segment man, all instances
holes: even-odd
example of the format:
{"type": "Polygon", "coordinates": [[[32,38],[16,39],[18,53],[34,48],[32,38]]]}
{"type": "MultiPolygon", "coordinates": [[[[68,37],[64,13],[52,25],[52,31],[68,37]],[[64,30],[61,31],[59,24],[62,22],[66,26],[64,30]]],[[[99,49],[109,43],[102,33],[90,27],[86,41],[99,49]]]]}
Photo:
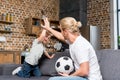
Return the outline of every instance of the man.
{"type": "Polygon", "coordinates": [[[62,73],[58,73],[62,76],[51,77],[49,80],[102,80],[102,76],[101,75],[99,66],[97,58],[94,50],[90,43],[83,37],[82,36],[79,31],[79,27],[82,27],[81,22],[77,22],[74,18],[70,17],[66,17],[62,19],[61,19],[59,28],[61,29],[61,33],[54,30],[50,27],[50,24],[47,18],[44,19],[45,25],[42,25],[42,27],[49,31],[57,38],[69,44],[69,49],[71,57],[74,62],[75,68],[75,72],[71,74],[62,73]]]}

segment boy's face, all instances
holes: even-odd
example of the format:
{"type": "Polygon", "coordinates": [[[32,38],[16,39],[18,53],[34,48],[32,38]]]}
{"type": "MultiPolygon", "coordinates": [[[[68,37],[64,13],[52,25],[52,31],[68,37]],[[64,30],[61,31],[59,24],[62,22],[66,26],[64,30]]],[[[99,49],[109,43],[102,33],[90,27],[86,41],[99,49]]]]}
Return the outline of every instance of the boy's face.
{"type": "Polygon", "coordinates": [[[43,40],[44,45],[45,44],[49,43],[50,36],[45,36],[43,40]]]}
{"type": "Polygon", "coordinates": [[[46,44],[48,43],[48,38],[46,37],[44,37],[43,43],[46,44]]]}

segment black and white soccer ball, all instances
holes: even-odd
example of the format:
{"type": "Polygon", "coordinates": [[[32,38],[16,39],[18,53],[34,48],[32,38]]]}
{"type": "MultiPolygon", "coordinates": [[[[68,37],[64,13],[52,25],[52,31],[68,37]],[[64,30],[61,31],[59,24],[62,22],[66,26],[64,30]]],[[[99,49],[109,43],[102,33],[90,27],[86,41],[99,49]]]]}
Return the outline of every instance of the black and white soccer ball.
{"type": "Polygon", "coordinates": [[[66,56],[62,56],[64,57],[61,57],[56,61],[55,66],[56,71],[59,73],[59,72],[64,73],[70,74],[74,69],[74,67],[72,59],[66,56]]]}

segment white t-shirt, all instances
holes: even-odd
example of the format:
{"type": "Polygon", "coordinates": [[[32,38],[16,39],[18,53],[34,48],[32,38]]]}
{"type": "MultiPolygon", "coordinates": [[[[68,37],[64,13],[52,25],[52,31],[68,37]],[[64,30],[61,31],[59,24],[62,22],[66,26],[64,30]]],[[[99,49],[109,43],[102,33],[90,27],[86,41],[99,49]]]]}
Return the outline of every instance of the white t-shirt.
{"type": "Polygon", "coordinates": [[[42,55],[45,48],[44,48],[43,44],[36,39],[33,41],[32,47],[30,51],[29,56],[28,54],[25,58],[25,61],[31,65],[37,65],[38,63],[38,61],[42,55]]]}
{"type": "Polygon", "coordinates": [[[94,50],[90,43],[83,37],[81,35],[78,37],[77,38],[73,44],[70,44],[69,48],[70,46],[70,54],[72,59],[73,59],[75,67],[75,70],[79,69],[81,67],[79,65],[84,62],[88,61],[89,63],[89,68],[90,66],[88,78],[90,80],[102,80],[102,75],[101,77],[100,69],[96,55],[94,50]]]}

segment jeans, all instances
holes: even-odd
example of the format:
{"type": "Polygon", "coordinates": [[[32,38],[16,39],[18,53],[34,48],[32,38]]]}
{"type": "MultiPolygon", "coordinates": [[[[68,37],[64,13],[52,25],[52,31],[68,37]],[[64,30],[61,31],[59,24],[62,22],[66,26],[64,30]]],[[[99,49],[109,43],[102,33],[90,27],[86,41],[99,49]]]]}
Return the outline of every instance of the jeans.
{"type": "Polygon", "coordinates": [[[24,61],[22,68],[17,74],[19,77],[29,78],[31,75],[32,74],[37,77],[40,77],[41,75],[40,69],[39,69],[38,65],[31,65],[25,62],[24,61]]]}
{"type": "Polygon", "coordinates": [[[57,77],[52,77],[48,79],[51,80],[89,80],[87,79],[82,77],[76,76],[70,76],[66,77],[60,76],[55,76],[57,77]]]}

